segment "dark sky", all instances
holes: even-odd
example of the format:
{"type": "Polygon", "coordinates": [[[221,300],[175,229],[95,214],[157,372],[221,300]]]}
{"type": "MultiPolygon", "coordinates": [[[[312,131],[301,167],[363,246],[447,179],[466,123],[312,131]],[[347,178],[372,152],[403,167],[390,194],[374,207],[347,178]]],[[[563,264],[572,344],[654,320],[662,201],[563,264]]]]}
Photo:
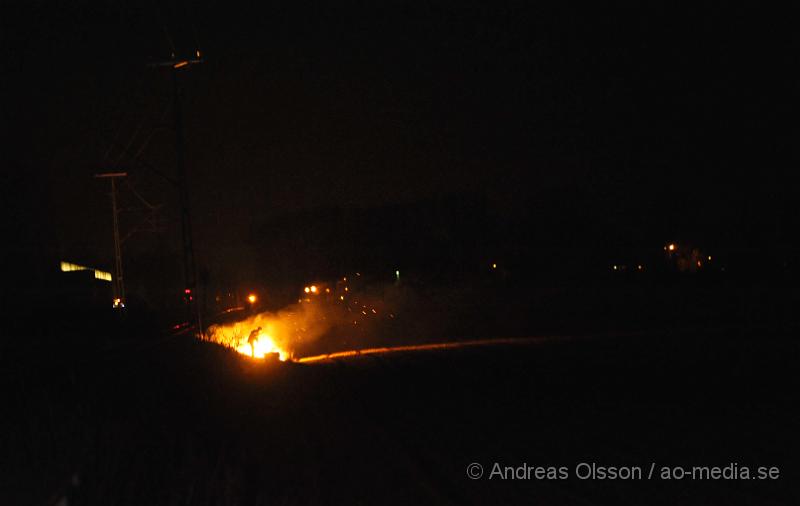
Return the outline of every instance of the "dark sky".
{"type": "MultiPolygon", "coordinates": [[[[784,24],[787,15],[750,6],[650,4],[632,8],[525,2],[338,2],[322,7],[313,3],[129,2],[120,1],[88,3],[19,2],[4,19],[5,115],[13,143],[12,163],[23,170],[21,188],[46,188],[38,218],[50,224],[61,254],[89,257],[108,245],[108,200],[93,173],[113,167],[131,171],[130,184],[149,202],[164,205],[163,223],[174,223],[175,191],[145,165],[174,176],[170,74],[145,64],[199,49],[207,62],[181,73],[185,109],[188,166],[199,253],[209,264],[226,262],[259,224],[279,216],[322,206],[368,207],[454,195],[483,195],[498,216],[535,215],[551,225],[567,220],[618,238],[651,227],[655,234],[680,233],[693,223],[695,233],[714,231],[730,240],[790,213],[796,187],[788,175],[796,165],[796,37],[784,24]]],[[[142,207],[130,190],[122,189],[130,207],[142,207]]],[[[147,238],[144,249],[157,251],[158,238],[147,238]]],[[[131,212],[126,226],[137,224],[141,216],[131,212]]],[[[176,247],[164,239],[160,248],[176,247]]]]}

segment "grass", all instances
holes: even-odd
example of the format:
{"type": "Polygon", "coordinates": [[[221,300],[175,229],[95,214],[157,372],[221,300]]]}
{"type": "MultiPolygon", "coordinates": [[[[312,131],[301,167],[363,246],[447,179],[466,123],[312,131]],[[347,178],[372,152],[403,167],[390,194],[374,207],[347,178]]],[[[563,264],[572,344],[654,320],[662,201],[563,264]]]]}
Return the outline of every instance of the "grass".
{"type": "MultiPolygon", "coordinates": [[[[693,323],[689,317],[667,326],[640,316],[659,330],[625,337],[614,331],[601,338],[550,342],[541,345],[471,349],[368,357],[309,365],[256,362],[222,347],[184,337],[143,340],[117,340],[60,333],[57,341],[38,340],[15,355],[4,354],[2,367],[5,411],[2,421],[3,468],[0,503],[9,504],[46,504],[66,493],[75,494],[73,504],[602,504],[797,504],[794,488],[800,469],[792,460],[798,449],[795,369],[800,350],[789,322],[764,328],[733,321],[727,330],[675,331],[679,323],[693,323]],[[470,481],[463,474],[469,462],[553,465],[573,465],[588,458],[614,464],[724,465],[730,462],[781,466],[782,478],[775,482],[524,482],[470,481]]],[[[447,309],[446,321],[426,336],[430,339],[467,329],[475,333],[513,334],[525,330],[521,323],[544,310],[528,304],[537,294],[506,308],[506,324],[494,320],[502,311],[485,302],[476,305],[470,292],[451,299],[447,291],[408,304],[406,314],[424,321],[447,309]]],[[[554,325],[570,314],[568,303],[552,304],[554,325]]],[[[602,305],[638,299],[633,289],[602,305]]],[[[390,330],[403,336],[403,317],[390,330]]]]}

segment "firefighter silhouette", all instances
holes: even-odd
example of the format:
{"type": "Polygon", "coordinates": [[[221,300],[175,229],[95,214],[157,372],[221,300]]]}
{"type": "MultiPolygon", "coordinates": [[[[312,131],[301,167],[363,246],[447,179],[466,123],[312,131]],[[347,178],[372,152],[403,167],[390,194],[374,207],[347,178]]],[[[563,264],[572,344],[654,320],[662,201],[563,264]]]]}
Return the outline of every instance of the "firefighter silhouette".
{"type": "Polygon", "coordinates": [[[257,327],[256,329],[252,330],[249,336],[247,341],[251,348],[251,355],[254,359],[255,353],[255,344],[258,340],[259,335],[262,327],[257,327]]]}

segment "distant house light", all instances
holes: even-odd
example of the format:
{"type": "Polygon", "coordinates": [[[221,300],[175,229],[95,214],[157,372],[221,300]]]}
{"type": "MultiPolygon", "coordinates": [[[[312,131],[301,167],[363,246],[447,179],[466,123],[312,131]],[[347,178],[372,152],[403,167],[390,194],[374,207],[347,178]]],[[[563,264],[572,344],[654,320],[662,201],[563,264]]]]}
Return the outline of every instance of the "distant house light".
{"type": "Polygon", "coordinates": [[[61,267],[61,271],[64,272],[80,271],[84,270],[88,270],[88,268],[86,267],[75,264],[68,262],[62,261],[60,265],[61,267]]]}
{"type": "Polygon", "coordinates": [[[94,269],[94,275],[96,279],[99,279],[104,281],[111,282],[112,278],[111,273],[103,271],[98,270],[94,269]]]}
{"type": "Polygon", "coordinates": [[[97,279],[109,282],[113,281],[111,273],[104,271],[72,263],[71,262],[61,261],[60,264],[60,268],[62,272],[89,271],[94,271],[94,277],[97,279]]]}

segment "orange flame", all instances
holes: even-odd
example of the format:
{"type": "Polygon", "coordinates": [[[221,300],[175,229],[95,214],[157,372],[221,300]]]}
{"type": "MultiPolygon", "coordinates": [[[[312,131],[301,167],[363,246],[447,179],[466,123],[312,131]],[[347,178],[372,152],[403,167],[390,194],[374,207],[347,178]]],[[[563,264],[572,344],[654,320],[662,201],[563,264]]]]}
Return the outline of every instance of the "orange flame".
{"type": "Polygon", "coordinates": [[[285,346],[279,343],[283,341],[276,336],[281,333],[280,322],[261,315],[256,315],[243,321],[222,325],[214,325],[210,327],[205,339],[222,345],[232,349],[244,355],[257,359],[263,359],[275,353],[282,362],[289,359],[291,354],[285,346]],[[251,338],[253,332],[258,332],[251,338]]]}
{"type": "Polygon", "coordinates": [[[264,333],[260,333],[252,345],[246,342],[236,347],[235,350],[242,354],[261,359],[271,354],[277,353],[280,360],[285,361],[288,357],[288,353],[277,346],[273,339],[268,335],[264,333]]]}

